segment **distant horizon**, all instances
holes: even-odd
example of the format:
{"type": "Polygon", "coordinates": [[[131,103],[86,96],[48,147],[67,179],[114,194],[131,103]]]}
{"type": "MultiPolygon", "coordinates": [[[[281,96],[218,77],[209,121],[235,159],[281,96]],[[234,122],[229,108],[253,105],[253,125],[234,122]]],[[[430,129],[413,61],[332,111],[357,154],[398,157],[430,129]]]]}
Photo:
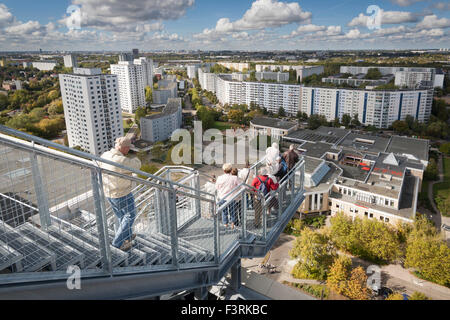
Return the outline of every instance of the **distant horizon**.
{"type": "Polygon", "coordinates": [[[170,51],[214,51],[231,50],[261,52],[281,48],[285,51],[308,49],[316,51],[345,50],[349,48],[353,50],[426,50],[430,48],[450,48],[450,4],[441,0],[380,0],[376,1],[346,0],[337,1],[333,0],[235,0],[221,1],[199,0],[129,0],[125,2],[106,0],[43,0],[38,2],[31,0],[0,0],[0,48],[7,49],[1,52],[20,52],[34,51],[40,48],[50,51],[125,51],[129,48],[139,48],[146,52],[170,51]]]}

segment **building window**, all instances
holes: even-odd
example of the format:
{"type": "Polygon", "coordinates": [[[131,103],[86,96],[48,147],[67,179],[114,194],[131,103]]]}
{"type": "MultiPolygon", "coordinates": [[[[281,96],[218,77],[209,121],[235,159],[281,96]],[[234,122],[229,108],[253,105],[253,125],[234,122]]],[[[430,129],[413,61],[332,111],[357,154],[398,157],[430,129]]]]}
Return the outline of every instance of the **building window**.
{"type": "Polygon", "coordinates": [[[384,217],[382,216],[380,216],[380,220],[383,221],[384,221],[384,217]]]}
{"type": "Polygon", "coordinates": [[[371,213],[370,216],[370,218],[373,218],[373,213],[371,213]]]}

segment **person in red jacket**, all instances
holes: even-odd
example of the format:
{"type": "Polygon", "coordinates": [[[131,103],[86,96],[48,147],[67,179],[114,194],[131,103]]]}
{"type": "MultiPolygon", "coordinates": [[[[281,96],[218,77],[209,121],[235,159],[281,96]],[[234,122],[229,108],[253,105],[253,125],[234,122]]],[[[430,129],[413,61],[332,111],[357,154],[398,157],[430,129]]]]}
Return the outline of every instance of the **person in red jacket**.
{"type": "MultiPolygon", "coordinates": [[[[268,192],[277,190],[279,188],[279,184],[274,182],[268,175],[268,169],[264,167],[260,170],[260,174],[256,177],[254,179],[251,185],[257,190],[259,190],[262,182],[266,185],[266,189],[268,192]]],[[[261,215],[262,211],[261,200],[255,199],[254,203],[256,204],[255,209],[255,227],[260,227],[261,223],[261,215]]],[[[274,197],[268,204],[268,215],[270,215],[271,210],[273,207],[278,208],[278,200],[274,197]]]]}

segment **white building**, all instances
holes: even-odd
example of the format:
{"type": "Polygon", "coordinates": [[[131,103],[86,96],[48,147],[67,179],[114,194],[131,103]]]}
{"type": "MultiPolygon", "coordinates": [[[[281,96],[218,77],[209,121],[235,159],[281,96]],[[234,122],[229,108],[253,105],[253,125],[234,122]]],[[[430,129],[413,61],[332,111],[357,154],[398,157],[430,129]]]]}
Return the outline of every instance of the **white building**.
{"type": "Polygon", "coordinates": [[[35,61],[37,62],[32,62],[33,67],[41,71],[50,71],[54,69],[57,65],[57,62],[55,61],[35,61]]]}
{"type": "Polygon", "coordinates": [[[425,89],[421,90],[382,90],[352,89],[309,87],[302,87],[300,98],[300,111],[305,113],[309,116],[315,114],[324,115],[328,121],[332,121],[336,118],[342,119],[343,114],[347,114],[352,117],[357,113],[360,122],[364,125],[373,125],[380,128],[387,128],[394,122],[398,120],[404,120],[408,114],[421,122],[427,122],[430,117],[432,105],[433,91],[425,89]]]}
{"type": "Polygon", "coordinates": [[[187,68],[187,74],[189,78],[190,79],[197,78],[198,66],[194,65],[188,65],[187,68]]]}
{"type": "Polygon", "coordinates": [[[141,57],[139,58],[134,60],[134,64],[137,65],[141,65],[143,70],[143,76],[144,86],[148,86],[153,87],[153,60],[145,57],[141,57]]]}
{"type": "Polygon", "coordinates": [[[146,106],[145,94],[144,73],[143,65],[136,65],[128,61],[120,61],[119,63],[111,66],[111,74],[117,75],[119,85],[121,106],[123,111],[129,113],[134,113],[138,107],[146,106]]]}
{"type": "Polygon", "coordinates": [[[272,71],[270,72],[280,71],[284,71],[295,70],[297,74],[297,80],[303,81],[303,79],[314,74],[318,75],[324,73],[324,67],[322,66],[303,66],[281,65],[271,65],[257,64],[255,67],[257,72],[272,71]]]}
{"type": "Polygon", "coordinates": [[[289,80],[289,73],[285,72],[257,72],[256,71],[255,76],[258,81],[265,80],[270,80],[280,82],[288,82],[289,80]]]}
{"type": "Polygon", "coordinates": [[[213,73],[209,73],[205,72],[200,68],[198,71],[198,78],[200,86],[205,90],[210,91],[214,93],[216,92],[216,81],[217,75],[213,73]]]}
{"type": "Polygon", "coordinates": [[[94,69],[74,68],[74,74],[60,74],[59,78],[63,103],[68,138],[70,147],[78,146],[94,155],[100,155],[106,151],[110,150],[114,145],[116,138],[123,136],[123,124],[119,94],[118,80],[116,75],[101,74],[101,69],[94,69]]]}
{"type": "Polygon", "coordinates": [[[237,71],[242,72],[246,69],[248,70],[250,66],[249,63],[242,63],[224,62],[218,62],[217,64],[221,65],[228,69],[237,71]]]}
{"type": "Polygon", "coordinates": [[[64,66],[67,68],[77,68],[78,66],[76,57],[73,55],[72,54],[64,56],[64,66]]]}
{"type": "Polygon", "coordinates": [[[170,98],[177,98],[178,94],[178,85],[177,81],[175,75],[175,77],[171,77],[164,80],[160,80],[158,83],[158,89],[154,90],[153,91],[153,104],[167,104],[170,98]]]}
{"type": "Polygon", "coordinates": [[[181,128],[182,122],[182,107],[181,98],[171,98],[168,102],[162,113],[153,115],[146,117],[142,117],[140,120],[140,126],[142,139],[146,141],[153,142],[164,141],[169,139],[174,131],[181,128]]]}
{"type": "Polygon", "coordinates": [[[300,92],[300,86],[277,83],[245,82],[235,81],[231,79],[230,75],[221,75],[216,77],[215,89],[217,88],[216,94],[218,99],[221,104],[246,104],[248,105],[255,104],[266,109],[271,112],[277,113],[282,106],[287,115],[296,116],[299,110],[300,92]]]}
{"type": "Polygon", "coordinates": [[[351,66],[341,66],[340,73],[350,73],[354,75],[364,73],[362,74],[366,74],[371,69],[378,69],[382,75],[394,74],[396,75],[395,84],[401,87],[414,88],[419,85],[421,81],[430,81],[433,83],[431,85],[435,87],[443,87],[444,81],[444,74],[439,74],[435,68],[407,67],[381,67],[371,66],[367,67],[351,66]]]}
{"type": "Polygon", "coordinates": [[[34,66],[33,65],[33,63],[28,61],[24,61],[23,64],[23,68],[26,68],[34,66]]]}

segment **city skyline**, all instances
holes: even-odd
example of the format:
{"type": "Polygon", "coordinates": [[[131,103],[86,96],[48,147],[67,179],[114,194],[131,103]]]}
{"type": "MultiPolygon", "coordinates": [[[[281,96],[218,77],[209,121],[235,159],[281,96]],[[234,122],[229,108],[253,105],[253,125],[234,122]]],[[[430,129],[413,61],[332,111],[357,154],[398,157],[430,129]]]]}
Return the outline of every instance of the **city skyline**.
{"type": "Polygon", "coordinates": [[[337,2],[329,1],[285,1],[269,0],[239,1],[233,0],[225,2],[200,0],[173,0],[161,2],[153,0],[118,2],[106,0],[41,1],[37,3],[26,0],[18,2],[3,0],[0,4],[0,46],[5,51],[37,50],[41,47],[45,50],[126,50],[134,46],[144,51],[161,50],[265,50],[396,49],[448,48],[450,44],[450,4],[436,0],[388,0],[375,2],[350,0],[337,2]],[[371,4],[377,6],[381,11],[379,20],[369,21],[376,11],[366,11],[371,4]],[[71,11],[73,16],[68,20],[71,11]]]}

